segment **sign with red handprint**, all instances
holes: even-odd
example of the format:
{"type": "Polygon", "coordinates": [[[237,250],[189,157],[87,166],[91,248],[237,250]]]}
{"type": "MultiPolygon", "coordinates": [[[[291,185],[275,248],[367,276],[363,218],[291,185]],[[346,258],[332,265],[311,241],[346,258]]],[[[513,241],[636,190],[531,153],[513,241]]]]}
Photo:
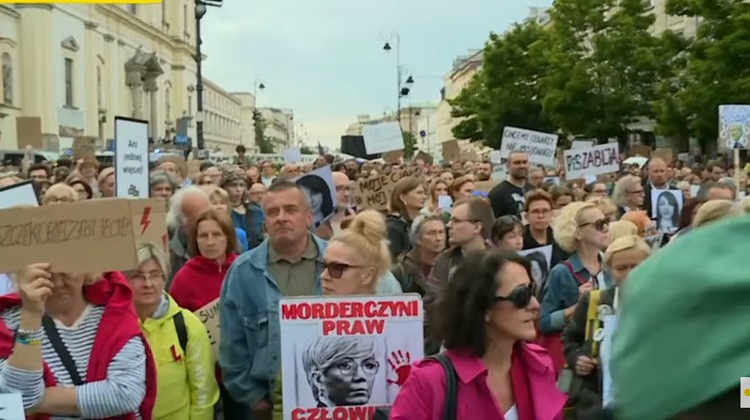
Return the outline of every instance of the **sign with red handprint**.
{"type": "Polygon", "coordinates": [[[290,298],[282,300],[280,309],[282,378],[284,418],[372,418],[376,408],[391,405],[410,374],[412,363],[423,359],[423,311],[421,299],[416,293],[392,296],[321,297],[290,298]]]}

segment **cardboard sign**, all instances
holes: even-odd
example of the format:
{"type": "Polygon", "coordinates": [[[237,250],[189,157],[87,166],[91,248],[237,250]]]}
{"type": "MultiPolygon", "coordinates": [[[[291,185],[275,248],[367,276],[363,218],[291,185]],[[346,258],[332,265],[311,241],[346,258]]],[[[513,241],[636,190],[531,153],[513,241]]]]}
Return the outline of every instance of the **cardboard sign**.
{"type": "Polygon", "coordinates": [[[201,320],[208,333],[209,338],[216,360],[218,360],[219,354],[220,324],[219,315],[219,298],[216,299],[193,313],[201,320]]]}
{"type": "Polygon", "coordinates": [[[73,145],[73,157],[75,161],[82,159],[86,162],[96,162],[97,137],[82,137],[84,136],[74,138],[73,145]]]}
{"type": "Polygon", "coordinates": [[[32,208],[16,208],[0,210],[0,272],[17,272],[23,270],[27,265],[40,262],[51,263],[51,272],[78,273],[94,273],[112,271],[129,270],[138,267],[136,252],[137,241],[159,238],[158,243],[163,243],[163,238],[166,234],[165,207],[162,200],[114,199],[98,199],[74,203],[32,208]]]}
{"type": "Polygon", "coordinates": [[[451,161],[459,161],[461,158],[461,154],[459,145],[456,139],[445,142],[442,143],[442,155],[444,160],[451,161]]]}
{"type": "Polygon", "coordinates": [[[474,183],[475,188],[473,189],[476,191],[484,192],[485,193],[489,193],[494,187],[500,183],[500,181],[493,180],[489,180],[487,181],[478,181],[474,183]]]}
{"type": "Polygon", "coordinates": [[[566,176],[568,180],[573,180],[579,178],[584,178],[587,174],[592,176],[616,172],[620,169],[619,146],[617,143],[609,143],[587,148],[568,149],[564,153],[566,176]]]}
{"type": "Polygon", "coordinates": [[[385,162],[393,164],[400,164],[403,156],[404,156],[404,151],[402,150],[397,150],[399,151],[394,151],[383,153],[382,157],[385,161],[385,162]]]}
{"type": "Polygon", "coordinates": [[[366,209],[387,210],[390,197],[396,183],[402,178],[409,176],[414,176],[418,178],[424,177],[424,173],[422,169],[417,167],[412,167],[386,174],[358,180],[353,185],[353,193],[354,203],[357,208],[361,210],[366,209]]]}
{"type": "Polygon", "coordinates": [[[166,220],[166,215],[168,208],[168,200],[161,198],[144,199],[132,200],[130,207],[134,220],[134,224],[144,227],[137,238],[138,242],[148,242],[161,247],[165,254],[169,255],[169,239],[166,220]]]}
{"type": "Polygon", "coordinates": [[[29,146],[33,149],[44,149],[43,140],[41,118],[39,117],[19,116],[21,117],[16,117],[16,129],[18,144],[18,148],[22,149],[29,146]]]}
{"type": "Polygon", "coordinates": [[[426,164],[432,165],[434,161],[434,157],[432,155],[421,150],[419,150],[419,151],[414,158],[413,161],[415,161],[419,159],[423,160],[426,164]]]}
{"type": "Polygon", "coordinates": [[[372,419],[376,408],[393,404],[408,375],[404,374],[413,362],[423,358],[423,310],[420,296],[416,294],[401,294],[389,296],[350,296],[306,297],[282,299],[280,303],[280,322],[283,410],[283,419],[372,419]],[[346,383],[346,392],[340,391],[346,383]]]}

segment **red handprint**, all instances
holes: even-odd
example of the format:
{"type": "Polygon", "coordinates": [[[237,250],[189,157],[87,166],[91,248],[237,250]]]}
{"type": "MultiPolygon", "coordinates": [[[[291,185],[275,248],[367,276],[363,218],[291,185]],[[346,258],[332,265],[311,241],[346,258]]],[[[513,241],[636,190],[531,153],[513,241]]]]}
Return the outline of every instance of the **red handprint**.
{"type": "Polygon", "coordinates": [[[392,352],[390,357],[387,359],[391,368],[396,374],[396,380],[387,379],[387,384],[394,384],[402,387],[409,375],[412,369],[411,360],[411,356],[408,351],[404,352],[398,350],[392,352]]]}

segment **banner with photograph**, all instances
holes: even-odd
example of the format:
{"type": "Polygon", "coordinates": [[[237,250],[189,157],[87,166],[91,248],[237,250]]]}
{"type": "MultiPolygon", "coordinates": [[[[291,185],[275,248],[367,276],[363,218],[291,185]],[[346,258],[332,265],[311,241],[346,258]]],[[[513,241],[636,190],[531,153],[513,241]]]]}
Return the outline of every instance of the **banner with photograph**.
{"type": "Polygon", "coordinates": [[[412,363],[423,358],[423,310],[420,296],[415,293],[389,296],[304,297],[283,299],[280,304],[280,320],[283,403],[283,419],[370,419],[378,407],[391,405],[410,372],[412,363]]]}

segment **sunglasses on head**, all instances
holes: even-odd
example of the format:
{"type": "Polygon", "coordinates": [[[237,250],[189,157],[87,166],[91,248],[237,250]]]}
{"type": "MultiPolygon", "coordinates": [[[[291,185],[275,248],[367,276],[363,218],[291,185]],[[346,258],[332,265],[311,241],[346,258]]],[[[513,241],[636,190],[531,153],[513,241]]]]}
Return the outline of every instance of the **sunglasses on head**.
{"type": "Polygon", "coordinates": [[[353,268],[362,268],[362,266],[351,265],[343,263],[331,262],[323,262],[322,265],[324,271],[327,269],[331,277],[337,279],[341,277],[346,269],[353,268]]]}
{"type": "Polygon", "coordinates": [[[516,287],[511,293],[506,296],[497,296],[493,299],[497,302],[507,301],[512,303],[516,308],[521,309],[526,308],[536,294],[536,284],[531,281],[528,285],[516,287]]]}
{"type": "Polygon", "coordinates": [[[598,231],[602,232],[605,228],[609,226],[610,222],[608,219],[600,219],[593,222],[585,223],[584,223],[578,226],[582,228],[586,226],[591,225],[598,231]]]}

